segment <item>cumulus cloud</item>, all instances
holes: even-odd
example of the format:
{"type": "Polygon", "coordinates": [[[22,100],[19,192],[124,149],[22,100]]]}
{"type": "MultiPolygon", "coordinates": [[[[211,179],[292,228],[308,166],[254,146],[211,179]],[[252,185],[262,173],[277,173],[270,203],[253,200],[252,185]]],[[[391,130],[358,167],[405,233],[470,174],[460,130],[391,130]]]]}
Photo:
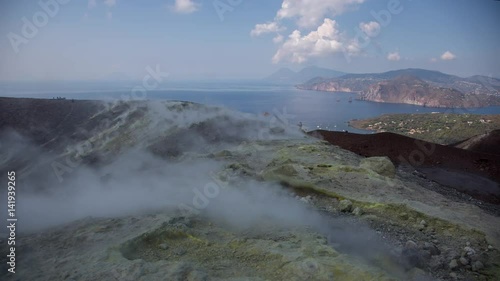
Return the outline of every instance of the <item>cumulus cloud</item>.
{"type": "Polygon", "coordinates": [[[196,3],[191,0],[175,0],[175,4],[173,8],[174,11],[180,13],[187,14],[192,13],[198,10],[199,6],[200,5],[196,3]]]}
{"type": "Polygon", "coordinates": [[[273,42],[275,43],[279,43],[283,42],[284,38],[284,36],[280,34],[279,34],[273,38],[273,42]]]}
{"type": "Polygon", "coordinates": [[[357,7],[357,5],[362,3],[366,0],[283,0],[281,8],[277,13],[276,18],[277,20],[297,18],[297,24],[301,27],[305,27],[310,28],[318,25],[326,16],[333,17],[341,14],[348,10],[357,7]]]}
{"type": "MultiPolygon", "coordinates": [[[[311,57],[318,57],[342,51],[347,56],[359,54],[361,50],[360,43],[356,40],[346,39],[339,30],[336,22],[331,19],[331,18],[355,9],[366,0],[282,0],[281,8],[277,12],[273,21],[261,24],[257,24],[251,32],[251,36],[257,36],[265,33],[278,32],[278,35],[273,38],[273,42],[281,45],[274,56],[272,61],[275,63],[285,60],[296,63],[303,63],[311,57]],[[292,21],[296,26],[286,38],[279,33],[285,31],[284,25],[285,20],[292,21]],[[307,34],[303,36],[302,33],[307,34]]],[[[368,34],[375,36],[379,33],[380,25],[374,21],[367,23],[363,23],[359,26],[368,34]]]]}
{"type": "Polygon", "coordinates": [[[387,59],[390,61],[399,61],[401,59],[400,55],[398,51],[394,52],[392,52],[388,54],[387,59]]]}
{"type": "Polygon", "coordinates": [[[441,59],[444,60],[454,60],[456,57],[457,56],[449,51],[444,52],[441,56],[441,59]]]}
{"type": "Polygon", "coordinates": [[[339,31],[336,21],[326,18],[323,23],[315,30],[304,36],[302,36],[300,31],[298,30],[293,31],[292,33],[273,57],[273,62],[277,63],[283,60],[290,60],[291,62],[300,63],[304,62],[311,57],[318,57],[334,53],[345,51],[355,51],[357,50],[356,46],[344,41],[339,31]]]}
{"type": "Polygon", "coordinates": [[[105,0],[104,3],[106,6],[111,7],[112,7],[116,5],[116,0],[105,0]]]}
{"type": "Polygon", "coordinates": [[[257,24],[251,32],[251,36],[258,36],[262,34],[275,32],[279,32],[284,30],[285,28],[280,26],[277,22],[268,22],[270,23],[258,24],[257,24]]]}
{"type": "Polygon", "coordinates": [[[370,37],[374,37],[378,35],[380,31],[380,25],[379,23],[375,21],[373,21],[366,23],[362,22],[359,24],[359,28],[367,35],[370,37]]]}

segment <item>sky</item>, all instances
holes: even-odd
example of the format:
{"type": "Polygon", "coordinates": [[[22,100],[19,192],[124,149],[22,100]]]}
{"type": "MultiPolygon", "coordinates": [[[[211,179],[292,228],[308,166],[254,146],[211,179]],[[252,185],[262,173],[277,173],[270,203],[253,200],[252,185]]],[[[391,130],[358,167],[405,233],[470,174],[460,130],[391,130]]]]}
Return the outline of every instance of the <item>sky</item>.
{"type": "Polygon", "coordinates": [[[64,81],[106,79],[139,79],[145,75],[148,67],[169,73],[172,79],[256,79],[264,77],[284,66],[295,70],[314,65],[352,73],[380,72],[406,68],[424,68],[461,76],[482,75],[500,77],[500,1],[488,0],[244,0],[34,0],[0,0],[0,81],[64,81]]]}

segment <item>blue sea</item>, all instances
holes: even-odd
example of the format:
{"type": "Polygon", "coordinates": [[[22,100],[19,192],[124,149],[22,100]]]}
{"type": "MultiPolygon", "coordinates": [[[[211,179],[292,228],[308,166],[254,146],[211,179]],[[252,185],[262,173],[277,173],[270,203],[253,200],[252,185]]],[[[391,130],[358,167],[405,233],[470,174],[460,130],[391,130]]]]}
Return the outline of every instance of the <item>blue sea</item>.
{"type": "MultiPolygon", "coordinates": [[[[297,124],[301,121],[306,129],[346,130],[351,132],[366,133],[371,132],[355,129],[348,126],[347,121],[354,119],[362,119],[390,113],[414,113],[437,112],[480,114],[500,114],[500,106],[469,109],[432,108],[403,104],[397,104],[379,103],[355,100],[356,94],[337,92],[323,92],[303,90],[299,90],[292,86],[284,85],[275,85],[252,81],[235,81],[231,82],[166,82],[156,89],[143,92],[139,95],[150,100],[181,100],[221,106],[248,113],[261,114],[269,113],[284,116],[288,122],[297,124]]],[[[131,96],[131,90],[143,84],[139,82],[69,82],[65,83],[46,82],[42,83],[0,83],[0,96],[42,98],[64,97],[68,99],[86,99],[109,100],[119,99],[123,96],[131,96]]]]}

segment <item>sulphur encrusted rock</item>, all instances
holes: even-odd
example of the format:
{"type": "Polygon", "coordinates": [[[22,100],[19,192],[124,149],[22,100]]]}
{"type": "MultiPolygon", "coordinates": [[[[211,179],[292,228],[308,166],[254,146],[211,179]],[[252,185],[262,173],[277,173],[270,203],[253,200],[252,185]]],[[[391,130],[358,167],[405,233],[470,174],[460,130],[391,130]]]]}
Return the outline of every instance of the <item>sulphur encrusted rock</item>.
{"type": "Polygon", "coordinates": [[[393,178],[396,174],[396,170],[394,165],[388,157],[370,157],[361,160],[360,167],[364,168],[369,169],[383,176],[385,176],[393,178]]]}

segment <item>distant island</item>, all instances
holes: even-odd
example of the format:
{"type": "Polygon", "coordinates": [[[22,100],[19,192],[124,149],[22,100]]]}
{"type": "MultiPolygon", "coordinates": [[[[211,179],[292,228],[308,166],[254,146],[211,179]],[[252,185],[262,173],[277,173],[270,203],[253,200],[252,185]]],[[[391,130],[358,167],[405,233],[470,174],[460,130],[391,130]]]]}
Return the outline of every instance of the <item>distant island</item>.
{"type": "Polygon", "coordinates": [[[464,78],[435,71],[420,69],[404,69],[380,73],[358,74],[348,74],[338,77],[325,78],[317,77],[295,87],[299,89],[334,92],[350,92],[358,94],[357,100],[362,100],[378,102],[411,104],[432,107],[461,108],[468,108],[500,105],[500,79],[483,76],[475,76],[464,78]]]}

